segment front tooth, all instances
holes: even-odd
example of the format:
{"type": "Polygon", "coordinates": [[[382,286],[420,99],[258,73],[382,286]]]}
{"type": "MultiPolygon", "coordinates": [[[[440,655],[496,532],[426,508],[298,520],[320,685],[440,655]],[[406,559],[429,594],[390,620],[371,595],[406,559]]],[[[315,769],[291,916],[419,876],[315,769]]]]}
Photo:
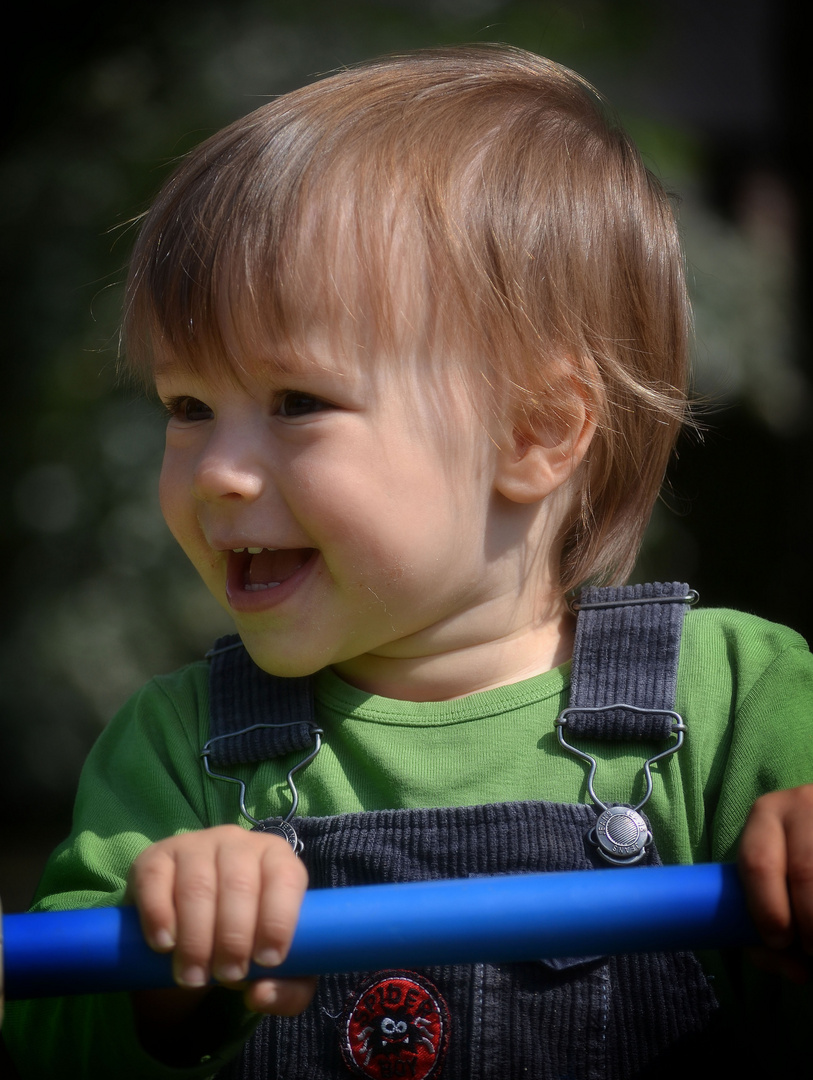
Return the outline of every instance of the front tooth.
{"type": "Polygon", "coordinates": [[[245,550],[247,550],[249,554],[254,555],[261,553],[264,549],[261,547],[249,547],[245,550]]]}
{"type": "Polygon", "coordinates": [[[236,549],[232,549],[233,553],[243,553],[245,550],[245,548],[234,548],[236,549]]]}

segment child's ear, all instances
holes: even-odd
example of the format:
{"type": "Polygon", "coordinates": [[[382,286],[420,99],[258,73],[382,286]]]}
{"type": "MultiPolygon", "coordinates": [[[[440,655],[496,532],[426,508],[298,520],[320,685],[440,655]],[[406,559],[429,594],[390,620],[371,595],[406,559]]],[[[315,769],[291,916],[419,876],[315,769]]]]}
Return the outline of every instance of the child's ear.
{"type": "Polygon", "coordinates": [[[580,394],[574,393],[567,405],[567,410],[554,417],[538,415],[534,417],[522,416],[506,434],[499,451],[496,478],[496,488],[503,496],[515,503],[530,504],[546,498],[568,481],[582,461],[595,433],[596,425],[585,400],[580,394]]]}

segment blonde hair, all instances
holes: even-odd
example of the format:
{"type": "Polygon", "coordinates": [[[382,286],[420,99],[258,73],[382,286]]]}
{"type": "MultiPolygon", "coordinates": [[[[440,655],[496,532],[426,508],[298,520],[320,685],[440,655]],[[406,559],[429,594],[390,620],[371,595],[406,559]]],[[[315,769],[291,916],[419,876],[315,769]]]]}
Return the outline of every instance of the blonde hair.
{"type": "Polygon", "coordinates": [[[621,581],[630,572],[685,411],[689,317],[680,244],[668,197],[597,94],[580,76],[548,60],[500,45],[440,49],[384,58],[334,75],[272,101],[209,139],[183,161],[145,217],[132,257],[123,331],[130,367],[147,375],[160,354],[193,368],[273,361],[315,332],[348,336],[373,359],[403,353],[430,357],[435,366],[453,362],[529,426],[569,414],[576,393],[597,423],[597,432],[574,481],[575,495],[562,527],[561,583],[566,590],[589,581],[621,581]]]}

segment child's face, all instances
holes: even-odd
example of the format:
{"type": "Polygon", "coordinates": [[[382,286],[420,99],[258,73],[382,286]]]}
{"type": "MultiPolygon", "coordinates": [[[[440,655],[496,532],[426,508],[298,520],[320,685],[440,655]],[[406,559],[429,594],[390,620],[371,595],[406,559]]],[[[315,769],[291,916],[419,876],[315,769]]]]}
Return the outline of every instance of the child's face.
{"type": "Polygon", "coordinates": [[[286,374],[263,367],[238,382],[166,367],[157,372],[157,390],[170,409],[160,500],[169,527],[215,597],[230,612],[251,655],[262,668],[279,675],[305,674],[331,664],[351,683],[373,690],[382,661],[439,655],[507,631],[518,610],[522,540],[516,512],[494,489],[495,446],[462,388],[452,389],[428,372],[422,385],[416,376],[378,369],[372,375],[352,361],[332,360],[324,349],[316,362],[297,360],[286,374]]]}

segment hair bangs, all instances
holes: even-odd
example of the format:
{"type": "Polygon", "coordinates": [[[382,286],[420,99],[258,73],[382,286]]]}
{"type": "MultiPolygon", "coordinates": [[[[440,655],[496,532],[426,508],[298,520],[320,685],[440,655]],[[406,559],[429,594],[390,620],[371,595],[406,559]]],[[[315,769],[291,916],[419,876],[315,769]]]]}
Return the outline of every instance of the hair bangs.
{"type": "Polygon", "coordinates": [[[254,127],[218,134],[181,166],[146,217],[134,249],[127,286],[123,336],[128,365],[149,383],[155,364],[166,358],[197,371],[203,368],[232,373],[257,364],[285,363],[286,356],[307,352],[310,339],[326,340],[370,359],[384,354],[391,360],[426,355],[437,332],[438,308],[429,279],[439,277],[428,268],[425,227],[397,168],[386,169],[386,155],[354,153],[345,145],[339,154],[335,139],[311,139],[310,153],[300,139],[295,153],[281,155],[279,143],[294,144],[291,120],[258,142],[254,127]]]}

